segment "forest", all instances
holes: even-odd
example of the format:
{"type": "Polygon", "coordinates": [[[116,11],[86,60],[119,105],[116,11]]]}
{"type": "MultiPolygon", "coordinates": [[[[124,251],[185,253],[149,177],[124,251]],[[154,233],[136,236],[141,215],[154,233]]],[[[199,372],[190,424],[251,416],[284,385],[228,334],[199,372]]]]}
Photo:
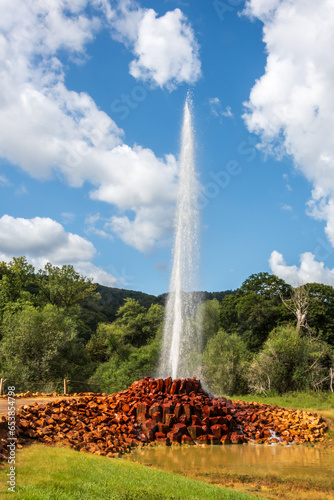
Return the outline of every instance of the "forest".
{"type": "MultiPolygon", "coordinates": [[[[166,295],[154,296],[139,292],[100,286],[76,272],[71,265],[59,267],[48,264],[37,272],[25,257],[17,257],[8,262],[0,262],[0,376],[15,385],[17,392],[32,391],[47,392],[62,391],[63,378],[69,379],[69,393],[86,391],[111,393],[125,389],[135,380],[148,376],[156,376],[161,344],[166,295]]],[[[259,273],[250,276],[237,290],[212,293],[202,292],[202,302],[192,320],[201,318],[203,334],[201,351],[194,363],[204,386],[216,395],[250,394],[281,394],[291,391],[333,391],[334,375],[334,288],[327,285],[312,283],[294,288],[274,275],[259,273]]]]}

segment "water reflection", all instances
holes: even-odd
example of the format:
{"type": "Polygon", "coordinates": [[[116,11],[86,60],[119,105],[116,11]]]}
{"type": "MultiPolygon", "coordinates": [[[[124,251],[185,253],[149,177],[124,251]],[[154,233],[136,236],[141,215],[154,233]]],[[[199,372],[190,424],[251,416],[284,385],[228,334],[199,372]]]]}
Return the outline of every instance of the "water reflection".
{"type": "Polygon", "coordinates": [[[177,472],[181,471],[191,474],[197,471],[201,473],[220,473],[224,472],[242,474],[276,474],[297,477],[316,475],[318,479],[333,477],[334,469],[334,459],[333,450],[328,450],[323,448],[298,445],[288,447],[278,445],[272,446],[248,445],[195,447],[149,447],[136,450],[126,457],[143,464],[152,464],[162,469],[172,472],[177,472]]]}

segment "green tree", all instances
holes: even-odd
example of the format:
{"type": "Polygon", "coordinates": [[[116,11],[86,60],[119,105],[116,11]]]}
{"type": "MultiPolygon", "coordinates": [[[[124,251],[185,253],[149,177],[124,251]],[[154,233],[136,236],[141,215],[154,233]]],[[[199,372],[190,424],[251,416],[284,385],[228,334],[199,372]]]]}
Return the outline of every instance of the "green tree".
{"type": "Polygon", "coordinates": [[[108,392],[115,392],[126,389],[136,380],[142,379],[145,376],[155,376],[160,353],[160,341],[156,339],[141,347],[135,348],[132,346],[126,346],[126,356],[120,356],[115,352],[106,363],[102,363],[98,365],[95,373],[90,379],[90,383],[97,384],[101,390],[108,392]]]}
{"type": "Polygon", "coordinates": [[[217,299],[208,300],[200,304],[197,310],[195,319],[197,323],[200,323],[202,328],[202,335],[203,343],[202,348],[204,349],[209,339],[215,335],[219,331],[220,315],[220,305],[217,299]]]}
{"type": "Polygon", "coordinates": [[[320,334],[322,339],[333,347],[334,347],[334,287],[317,283],[307,284],[310,300],[308,311],[308,323],[311,329],[320,334]]]}
{"type": "Polygon", "coordinates": [[[302,390],[311,387],[318,387],[321,380],[327,375],[325,366],[326,358],[330,355],[330,346],[327,344],[318,340],[301,334],[301,330],[292,325],[277,327],[270,334],[261,351],[257,354],[253,360],[249,370],[249,380],[250,388],[256,392],[267,392],[271,390],[280,393],[295,390],[302,390]]]}
{"type": "Polygon", "coordinates": [[[164,308],[157,304],[151,305],[148,311],[135,300],[131,298],[127,298],[124,304],[119,309],[117,313],[117,318],[112,324],[103,323],[99,324],[96,332],[91,338],[86,347],[87,352],[90,358],[95,361],[105,361],[114,355],[119,356],[119,360],[123,360],[128,356],[129,348],[133,347],[138,348],[144,346],[161,334],[164,312],[164,308]]]}
{"type": "Polygon", "coordinates": [[[61,267],[54,266],[48,262],[43,269],[39,271],[37,276],[41,303],[49,303],[59,307],[70,308],[81,304],[87,298],[93,298],[97,300],[100,296],[96,292],[96,285],[92,283],[91,279],[81,275],[75,271],[72,265],[64,265],[61,267]]]}
{"type": "Polygon", "coordinates": [[[215,336],[209,339],[203,354],[203,365],[204,375],[206,383],[213,392],[218,395],[225,394],[229,395],[247,392],[247,372],[250,356],[245,342],[235,333],[228,333],[223,330],[219,330],[215,336]]]}
{"type": "Polygon", "coordinates": [[[31,389],[36,384],[45,384],[58,381],[66,377],[74,376],[86,363],[84,349],[77,337],[77,326],[75,320],[68,316],[65,310],[49,304],[40,309],[27,305],[15,313],[5,312],[1,328],[3,337],[0,346],[0,357],[1,371],[5,377],[18,381],[17,385],[24,389],[31,389]]]}
{"type": "Polygon", "coordinates": [[[9,262],[0,262],[0,311],[2,315],[6,307],[13,307],[13,304],[18,302],[20,304],[33,303],[33,297],[30,290],[35,281],[34,268],[32,265],[28,264],[25,257],[15,257],[9,262]]]}
{"type": "Polygon", "coordinates": [[[244,281],[239,290],[239,292],[244,293],[254,293],[258,295],[262,296],[268,299],[277,299],[278,302],[281,297],[289,297],[291,290],[291,286],[286,283],[281,279],[274,275],[264,272],[260,273],[251,275],[244,281]]]}
{"type": "Polygon", "coordinates": [[[282,303],[281,297],[290,297],[291,287],[282,280],[273,275],[266,273],[260,273],[255,275],[251,275],[233,295],[226,296],[222,301],[220,309],[220,323],[222,328],[229,332],[237,332],[247,343],[250,350],[254,352],[258,351],[268,337],[270,331],[277,326],[293,320],[294,316],[282,303]]]}

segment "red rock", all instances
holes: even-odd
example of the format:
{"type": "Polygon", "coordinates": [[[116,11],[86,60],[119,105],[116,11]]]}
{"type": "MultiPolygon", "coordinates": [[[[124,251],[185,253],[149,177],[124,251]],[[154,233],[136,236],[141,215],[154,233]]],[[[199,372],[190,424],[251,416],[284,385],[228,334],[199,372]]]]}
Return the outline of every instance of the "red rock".
{"type": "Polygon", "coordinates": [[[201,425],[201,422],[198,416],[196,415],[192,415],[191,417],[192,421],[192,425],[201,425]]]}
{"type": "Polygon", "coordinates": [[[234,432],[232,432],[230,436],[230,440],[232,444],[238,444],[243,442],[243,437],[240,435],[234,432]]]}
{"type": "Polygon", "coordinates": [[[198,437],[202,435],[203,433],[202,427],[200,426],[194,425],[196,426],[189,426],[188,429],[188,433],[191,438],[195,441],[198,437]]]}
{"type": "Polygon", "coordinates": [[[182,435],[179,431],[170,431],[167,435],[167,436],[170,440],[171,444],[172,443],[176,442],[181,443],[181,439],[182,435]]]}
{"type": "Polygon", "coordinates": [[[178,393],[180,385],[180,379],[175,379],[172,383],[170,391],[170,394],[174,394],[178,393]]]}
{"type": "Polygon", "coordinates": [[[158,424],[159,432],[161,432],[165,434],[167,434],[170,430],[170,429],[166,424],[162,423],[159,422],[158,424]]]}
{"type": "Polygon", "coordinates": [[[184,412],[183,407],[184,406],[180,403],[178,403],[175,405],[174,412],[175,416],[177,420],[178,420],[183,413],[184,412]]]}
{"type": "Polygon", "coordinates": [[[198,444],[209,444],[209,440],[208,435],[204,434],[206,435],[201,435],[197,437],[197,440],[198,444]]]}
{"type": "Polygon", "coordinates": [[[182,435],[187,433],[187,426],[181,423],[178,423],[173,425],[173,431],[177,431],[181,433],[182,435]]]}
{"type": "Polygon", "coordinates": [[[163,411],[163,410],[160,404],[156,403],[155,403],[150,407],[148,412],[151,417],[154,413],[158,412],[162,413],[163,411]]]}
{"type": "Polygon", "coordinates": [[[158,422],[162,422],[162,416],[161,412],[155,412],[154,414],[153,412],[152,418],[154,421],[158,423],[158,422]]]}
{"type": "Polygon", "coordinates": [[[167,413],[169,414],[166,414],[165,422],[167,426],[172,427],[176,421],[175,414],[171,413],[167,413]]]}
{"type": "Polygon", "coordinates": [[[192,409],[190,408],[192,408],[190,404],[184,404],[183,406],[184,412],[189,421],[190,421],[192,414],[192,409]]]}
{"type": "Polygon", "coordinates": [[[208,436],[208,440],[209,440],[211,445],[219,445],[220,443],[220,439],[216,436],[212,434],[209,434],[208,436]]]}
{"type": "Polygon", "coordinates": [[[216,425],[211,426],[211,432],[216,438],[220,439],[222,435],[222,426],[220,424],[216,424],[216,425]]]}
{"type": "Polygon", "coordinates": [[[184,434],[183,436],[182,434],[181,440],[181,444],[192,445],[196,444],[194,442],[189,435],[184,434]]]}
{"type": "Polygon", "coordinates": [[[225,435],[221,437],[220,441],[222,445],[226,444],[230,444],[231,442],[228,435],[225,435]]]}
{"type": "Polygon", "coordinates": [[[162,405],[163,413],[163,422],[166,422],[166,415],[169,414],[173,413],[173,405],[169,403],[166,403],[162,405]]]}
{"type": "Polygon", "coordinates": [[[179,423],[180,423],[184,424],[188,426],[189,424],[189,420],[185,414],[181,415],[179,419],[179,423]]]}

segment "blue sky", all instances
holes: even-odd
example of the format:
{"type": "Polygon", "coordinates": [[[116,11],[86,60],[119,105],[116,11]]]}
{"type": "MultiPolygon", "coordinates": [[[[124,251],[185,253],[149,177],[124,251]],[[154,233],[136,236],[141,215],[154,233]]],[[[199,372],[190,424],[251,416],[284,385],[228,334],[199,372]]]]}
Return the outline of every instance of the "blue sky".
{"type": "Polygon", "coordinates": [[[222,1],[132,0],[58,0],[4,0],[0,7],[0,261],[24,254],[38,270],[48,262],[58,265],[68,264],[102,284],[159,294],[168,290],[171,256],[173,215],[175,206],[182,111],[188,88],[193,94],[197,166],[201,187],[201,290],[215,291],[237,288],[251,273],[273,272],[293,285],[315,281],[334,285],[334,113],[333,84],[334,6],[325,0],[318,1],[316,11],[311,0],[228,0],[222,1]]]}

